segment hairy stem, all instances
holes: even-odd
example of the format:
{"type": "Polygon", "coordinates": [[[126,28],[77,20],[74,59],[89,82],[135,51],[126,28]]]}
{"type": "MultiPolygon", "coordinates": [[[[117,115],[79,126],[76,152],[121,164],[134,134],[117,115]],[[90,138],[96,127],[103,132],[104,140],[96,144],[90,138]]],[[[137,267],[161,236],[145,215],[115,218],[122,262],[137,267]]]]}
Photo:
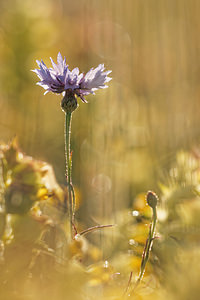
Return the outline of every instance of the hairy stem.
{"type": "Polygon", "coordinates": [[[143,253],[142,258],[140,269],[140,272],[137,280],[133,288],[132,293],[141,281],[145,272],[145,268],[148,261],[149,257],[155,234],[155,230],[157,218],[157,215],[156,206],[152,208],[153,212],[152,221],[150,226],[148,238],[147,238],[143,253]]]}
{"type": "Polygon", "coordinates": [[[131,282],[132,276],[132,272],[131,272],[127,287],[124,293],[124,295],[132,295],[134,291],[137,287],[141,281],[145,272],[145,268],[148,261],[152,245],[153,245],[153,241],[155,238],[155,231],[157,219],[157,211],[156,209],[158,201],[159,200],[157,196],[154,192],[150,191],[149,191],[146,196],[147,204],[151,207],[153,212],[151,224],[150,224],[148,237],[146,241],[142,256],[142,258],[139,275],[137,280],[134,285],[129,294],[128,293],[130,289],[131,282]]]}
{"type": "MultiPolygon", "coordinates": [[[[72,192],[75,190],[73,190],[71,174],[72,174],[72,157],[70,148],[71,140],[71,125],[72,113],[70,112],[66,112],[65,115],[65,146],[66,166],[66,176],[68,188],[68,201],[69,205],[68,208],[70,228],[70,237],[73,238],[73,214],[74,216],[73,209],[73,203],[75,202],[74,197],[72,198],[72,192]]],[[[65,210],[67,207],[66,202],[65,204],[65,210]]]]}

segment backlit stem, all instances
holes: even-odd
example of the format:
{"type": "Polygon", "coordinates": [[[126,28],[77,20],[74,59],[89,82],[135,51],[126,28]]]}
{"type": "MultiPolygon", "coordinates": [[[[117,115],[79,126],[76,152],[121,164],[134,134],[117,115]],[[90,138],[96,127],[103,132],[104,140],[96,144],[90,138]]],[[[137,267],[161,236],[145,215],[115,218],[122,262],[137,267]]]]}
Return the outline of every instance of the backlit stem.
{"type": "MultiPolygon", "coordinates": [[[[157,213],[156,206],[157,208],[158,199],[157,195],[153,192],[149,191],[147,194],[146,201],[147,199],[147,204],[151,207],[153,212],[151,224],[150,225],[148,237],[146,241],[142,256],[142,259],[140,268],[140,272],[138,278],[129,294],[130,295],[132,295],[134,291],[141,281],[145,272],[145,268],[148,261],[151,249],[153,244],[153,240],[155,239],[155,231],[157,219],[157,213]]],[[[124,295],[127,294],[130,288],[131,279],[132,277],[132,272],[129,279],[128,285],[125,291],[124,295]]]]}
{"type": "Polygon", "coordinates": [[[155,234],[155,230],[157,218],[157,214],[156,207],[154,207],[152,208],[153,212],[152,221],[150,226],[148,238],[147,238],[143,253],[142,258],[140,269],[140,272],[137,280],[133,288],[131,294],[134,291],[141,281],[145,272],[145,268],[149,258],[150,252],[152,247],[155,234]]]}
{"type": "MultiPolygon", "coordinates": [[[[70,231],[70,237],[73,238],[73,218],[74,213],[73,212],[73,204],[74,200],[73,201],[71,200],[74,199],[74,195],[72,199],[72,192],[73,190],[72,183],[72,177],[71,179],[72,171],[72,158],[70,146],[71,144],[71,125],[72,113],[70,112],[65,112],[65,146],[66,166],[66,175],[68,190],[68,203],[69,203],[68,207],[70,231]]],[[[65,209],[66,207],[67,206],[65,202],[65,209]]]]}

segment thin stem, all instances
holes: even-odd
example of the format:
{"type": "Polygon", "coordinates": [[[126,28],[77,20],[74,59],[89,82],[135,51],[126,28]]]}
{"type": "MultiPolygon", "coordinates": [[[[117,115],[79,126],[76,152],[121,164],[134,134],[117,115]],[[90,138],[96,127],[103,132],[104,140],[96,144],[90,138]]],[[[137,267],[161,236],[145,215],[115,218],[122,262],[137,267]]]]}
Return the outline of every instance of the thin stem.
{"type": "Polygon", "coordinates": [[[89,228],[85,230],[78,233],[80,235],[84,235],[90,232],[94,232],[93,231],[105,228],[107,228],[115,226],[114,224],[109,224],[107,225],[99,225],[92,227],[89,228]]]}
{"type": "Polygon", "coordinates": [[[75,227],[75,214],[76,206],[75,193],[73,185],[71,183],[70,188],[71,186],[72,200],[72,219],[73,227],[75,227]]]}
{"type": "Polygon", "coordinates": [[[131,282],[133,274],[133,271],[131,271],[128,282],[127,286],[124,292],[123,296],[125,296],[128,291],[130,287],[131,282]]]}
{"type": "MultiPolygon", "coordinates": [[[[71,142],[70,135],[71,137],[71,123],[72,113],[68,112],[66,112],[65,115],[65,146],[66,166],[66,176],[68,188],[68,196],[69,210],[69,214],[70,232],[70,236],[72,239],[73,235],[73,212],[72,193],[72,182],[71,178],[72,168],[72,159],[70,146],[71,142]]],[[[65,203],[65,210],[67,207],[67,203],[65,203]]]]}
{"type": "Polygon", "coordinates": [[[142,259],[140,268],[140,272],[137,280],[131,292],[131,295],[141,281],[145,272],[145,268],[149,258],[150,253],[154,238],[155,234],[155,230],[157,218],[157,215],[156,206],[152,208],[153,212],[152,221],[150,226],[148,238],[147,238],[146,242],[142,256],[142,259]]]}

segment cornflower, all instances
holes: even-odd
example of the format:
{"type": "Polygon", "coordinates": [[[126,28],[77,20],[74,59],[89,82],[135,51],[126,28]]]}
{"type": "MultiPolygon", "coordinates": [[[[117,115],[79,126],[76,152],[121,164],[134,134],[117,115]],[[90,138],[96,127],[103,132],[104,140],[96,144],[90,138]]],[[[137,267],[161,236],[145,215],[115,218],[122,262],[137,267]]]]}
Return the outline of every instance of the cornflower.
{"type": "Polygon", "coordinates": [[[36,73],[40,80],[40,81],[36,83],[45,89],[45,94],[49,92],[57,93],[58,94],[63,93],[64,98],[61,104],[63,110],[68,112],[69,111],[71,112],[76,109],[77,105],[77,101],[76,96],[80,98],[83,102],[87,102],[85,96],[90,94],[94,94],[96,90],[101,89],[107,88],[109,86],[105,85],[113,78],[106,76],[112,72],[110,71],[104,71],[105,69],[104,64],[100,64],[95,68],[91,68],[86,74],[82,73],[79,73],[79,68],[75,68],[71,71],[66,63],[66,58],[63,59],[61,54],[59,51],[57,58],[57,64],[50,58],[52,64],[52,68],[48,68],[43,61],[36,61],[40,69],[31,70],[36,73]]]}
{"type": "MultiPolygon", "coordinates": [[[[52,64],[52,68],[48,68],[43,61],[36,61],[38,65],[39,69],[31,70],[36,73],[40,80],[37,84],[45,89],[45,93],[52,92],[58,94],[62,93],[63,97],[61,103],[61,107],[65,114],[65,146],[66,168],[66,176],[68,188],[69,215],[70,229],[70,234],[72,239],[74,237],[73,228],[76,232],[75,223],[75,194],[72,182],[72,154],[70,148],[71,123],[72,113],[78,106],[77,102],[77,98],[80,98],[82,102],[87,102],[85,98],[88,94],[93,94],[99,89],[103,89],[109,87],[105,84],[107,83],[113,78],[107,77],[112,71],[105,71],[104,64],[100,64],[95,68],[91,68],[86,74],[80,73],[77,67],[72,70],[70,70],[68,65],[66,65],[66,58],[63,59],[61,54],[59,51],[57,58],[57,64],[50,58],[52,64]]],[[[65,210],[67,210],[67,204],[65,201],[65,210]]]]}

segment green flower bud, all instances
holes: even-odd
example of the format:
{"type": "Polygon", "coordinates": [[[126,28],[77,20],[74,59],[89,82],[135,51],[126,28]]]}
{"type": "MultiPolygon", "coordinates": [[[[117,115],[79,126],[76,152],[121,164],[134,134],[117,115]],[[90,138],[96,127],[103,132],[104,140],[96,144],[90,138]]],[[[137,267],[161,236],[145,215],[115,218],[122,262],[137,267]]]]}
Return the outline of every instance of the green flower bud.
{"type": "Polygon", "coordinates": [[[155,208],[157,205],[158,199],[157,195],[153,192],[152,191],[148,191],[146,198],[146,200],[148,204],[151,208],[155,208]]]}
{"type": "Polygon", "coordinates": [[[71,113],[78,107],[77,100],[74,93],[73,94],[72,90],[67,90],[64,97],[63,98],[61,102],[61,106],[62,110],[66,113],[71,113]]]}

